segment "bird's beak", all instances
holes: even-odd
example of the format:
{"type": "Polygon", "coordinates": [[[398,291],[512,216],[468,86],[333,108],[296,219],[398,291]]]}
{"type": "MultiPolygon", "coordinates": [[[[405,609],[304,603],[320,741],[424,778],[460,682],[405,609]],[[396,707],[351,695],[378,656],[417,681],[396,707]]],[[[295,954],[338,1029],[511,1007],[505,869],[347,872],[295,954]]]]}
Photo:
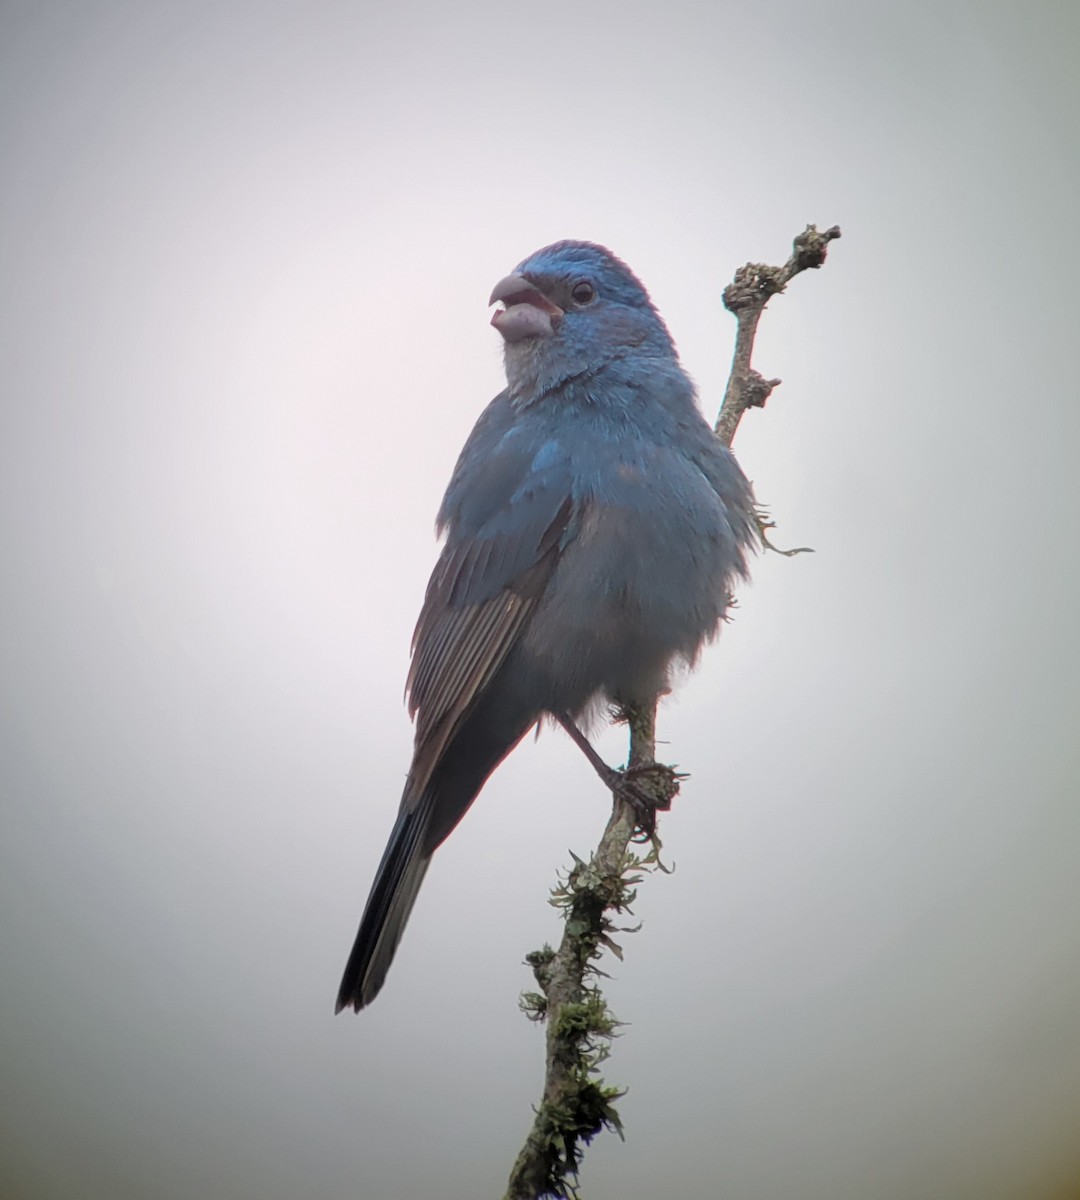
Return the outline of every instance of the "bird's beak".
{"type": "Polygon", "coordinates": [[[563,310],[551,301],[525,277],[518,275],[510,275],[497,282],[491,294],[489,304],[502,303],[504,307],[493,314],[491,324],[497,329],[507,342],[514,342],[528,338],[552,336],[554,329],[552,322],[563,315],[563,310]]]}

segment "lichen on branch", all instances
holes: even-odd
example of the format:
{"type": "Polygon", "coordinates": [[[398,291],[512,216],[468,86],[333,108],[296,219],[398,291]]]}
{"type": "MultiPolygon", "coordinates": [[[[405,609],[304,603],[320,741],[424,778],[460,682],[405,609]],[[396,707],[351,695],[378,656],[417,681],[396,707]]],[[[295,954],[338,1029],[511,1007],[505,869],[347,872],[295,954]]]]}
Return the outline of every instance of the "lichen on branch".
{"type": "MultiPolygon", "coordinates": [[[[654,821],[643,830],[639,811],[616,794],[611,817],[596,850],[587,862],[576,857],[567,877],[553,892],[552,901],[564,916],[563,936],[556,951],[547,946],[527,956],[540,990],[523,994],[520,1006],[531,1019],[546,1022],[546,1071],[544,1091],[530,1132],[514,1166],[504,1200],[575,1200],[584,1147],[604,1128],[623,1134],[615,1103],[624,1091],[605,1084],[599,1073],[619,1024],[595,982],[603,973],[596,964],[606,948],[623,958],[613,933],[632,931],[616,927],[614,918],[628,914],[644,872],[661,866],[654,821]],[[651,841],[651,850],[642,858],[629,849],[635,841],[651,841]]],[[[737,330],[731,370],[714,432],[729,447],[742,416],[748,407],[762,407],[780,380],[767,380],[750,366],[757,325],[766,306],[797,274],[823,265],[829,243],[842,235],[837,226],[821,231],[811,224],[793,240],[792,254],[781,267],[750,263],[738,269],[723,294],[724,306],[736,316],[737,330]]],[[[682,776],[655,760],[656,703],[616,714],[630,729],[628,765],[660,810],[669,808],[682,776]]],[[[763,545],[774,550],[764,532],[774,527],[763,512],[758,515],[763,545]]],[[[807,551],[802,547],[780,553],[791,555],[807,551]]]]}

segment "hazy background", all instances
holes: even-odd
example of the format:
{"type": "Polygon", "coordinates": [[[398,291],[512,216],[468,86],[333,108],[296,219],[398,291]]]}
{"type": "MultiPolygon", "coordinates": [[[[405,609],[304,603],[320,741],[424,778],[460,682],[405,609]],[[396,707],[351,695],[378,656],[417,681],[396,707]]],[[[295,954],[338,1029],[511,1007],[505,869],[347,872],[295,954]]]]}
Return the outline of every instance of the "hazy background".
{"type": "Polygon", "coordinates": [[[844,228],[825,270],[800,277],[765,316],[756,363],[785,384],[741,429],[735,448],[789,544],[812,544],[814,556],[759,559],[735,621],[662,715],[668,756],[693,775],[661,832],[677,874],[648,880],[609,993],[625,1028],[607,1077],[625,1085],[626,1144],[605,1135],[586,1158],[586,1196],[756,1200],[1058,1200],[1080,1192],[1080,881],[1076,345],[1080,9],[1070,3],[597,4],[8,3],[0,5],[1,729],[0,1195],[32,1200],[497,1197],[527,1127],[541,1078],[542,1034],[517,1012],[524,953],[559,933],[546,897],[558,868],[596,843],[609,803],[582,757],[557,733],[520,747],[437,858],[384,994],[362,1017],[331,1015],[337,983],[400,793],[412,736],[401,701],[410,634],[435,553],[431,521],[461,442],[503,376],[485,301],[493,283],[536,247],[567,235],[606,242],[642,276],[671,326],[710,415],[718,408],[733,335],[719,293],[742,261],[781,261],[807,221],[844,228]]]}

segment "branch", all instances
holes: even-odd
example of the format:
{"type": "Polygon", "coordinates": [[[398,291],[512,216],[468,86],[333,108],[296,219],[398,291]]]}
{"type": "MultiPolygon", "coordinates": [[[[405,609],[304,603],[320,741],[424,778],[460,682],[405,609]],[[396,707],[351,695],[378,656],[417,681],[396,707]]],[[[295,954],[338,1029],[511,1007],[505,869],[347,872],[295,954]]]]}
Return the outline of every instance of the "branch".
{"type": "MultiPolygon", "coordinates": [[[[639,812],[619,796],[598,847],[587,863],[577,858],[565,882],[553,894],[552,903],[563,910],[564,932],[557,951],[548,947],[526,956],[542,992],[524,994],[521,1008],[535,1021],[547,1020],[545,1089],[531,1130],[513,1168],[504,1200],[539,1200],[543,1197],[574,1198],[584,1147],[604,1128],[623,1133],[614,1103],[623,1093],[604,1084],[598,1073],[618,1024],[593,980],[602,973],[595,964],[606,948],[623,957],[611,934],[617,931],[610,914],[628,913],[643,871],[659,865],[660,843],[654,830],[643,835],[639,812]],[[631,851],[631,844],[644,838],[653,846],[643,859],[631,851]]],[[[750,263],[738,269],[723,294],[725,306],[737,319],[735,348],[724,400],[714,428],[718,438],[729,448],[745,409],[763,406],[780,380],[766,380],[750,366],[757,325],[770,298],[782,291],[795,275],[824,264],[829,242],[842,236],[835,226],[821,233],[812,225],[794,239],[792,254],[782,268],[750,263]]],[[[655,760],[656,699],[648,708],[629,708],[617,715],[630,726],[629,764],[659,809],[668,809],[679,788],[680,775],[655,760]]],[[[772,526],[761,519],[762,533],[772,526]]]]}
{"type": "Polygon", "coordinates": [[[782,292],[794,276],[808,269],[817,269],[824,263],[829,242],[842,236],[837,225],[821,233],[812,225],[794,239],[792,254],[782,268],[750,263],[737,270],[733,281],[723,292],[724,305],[737,318],[737,333],[732,365],[722,407],[714,427],[715,435],[730,448],[742,415],[748,407],[763,407],[772,390],[782,382],[778,379],[767,381],[750,366],[754,340],[760,317],[772,296],[782,292]]]}

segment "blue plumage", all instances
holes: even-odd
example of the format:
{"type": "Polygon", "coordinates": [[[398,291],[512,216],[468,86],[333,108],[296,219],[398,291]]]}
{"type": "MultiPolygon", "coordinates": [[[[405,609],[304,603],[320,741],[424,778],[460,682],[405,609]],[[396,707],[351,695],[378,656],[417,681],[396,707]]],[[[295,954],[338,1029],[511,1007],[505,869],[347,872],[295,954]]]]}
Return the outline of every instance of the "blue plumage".
{"type": "Polygon", "coordinates": [[[459,458],[437,519],[446,540],[417,625],[408,697],[417,725],[414,758],[391,839],[377,874],[339,993],[338,1007],[364,1007],[380,989],[432,853],[464,814],[492,770],[541,716],[576,717],[598,701],[647,703],[666,687],[673,663],[694,661],[702,645],[714,636],[756,536],[750,485],[702,417],[668,331],[639,281],[622,262],[600,245],[567,241],[539,250],[496,286],[491,299],[505,305],[491,320],[504,338],[508,387],[482,413],[459,458]]]}

